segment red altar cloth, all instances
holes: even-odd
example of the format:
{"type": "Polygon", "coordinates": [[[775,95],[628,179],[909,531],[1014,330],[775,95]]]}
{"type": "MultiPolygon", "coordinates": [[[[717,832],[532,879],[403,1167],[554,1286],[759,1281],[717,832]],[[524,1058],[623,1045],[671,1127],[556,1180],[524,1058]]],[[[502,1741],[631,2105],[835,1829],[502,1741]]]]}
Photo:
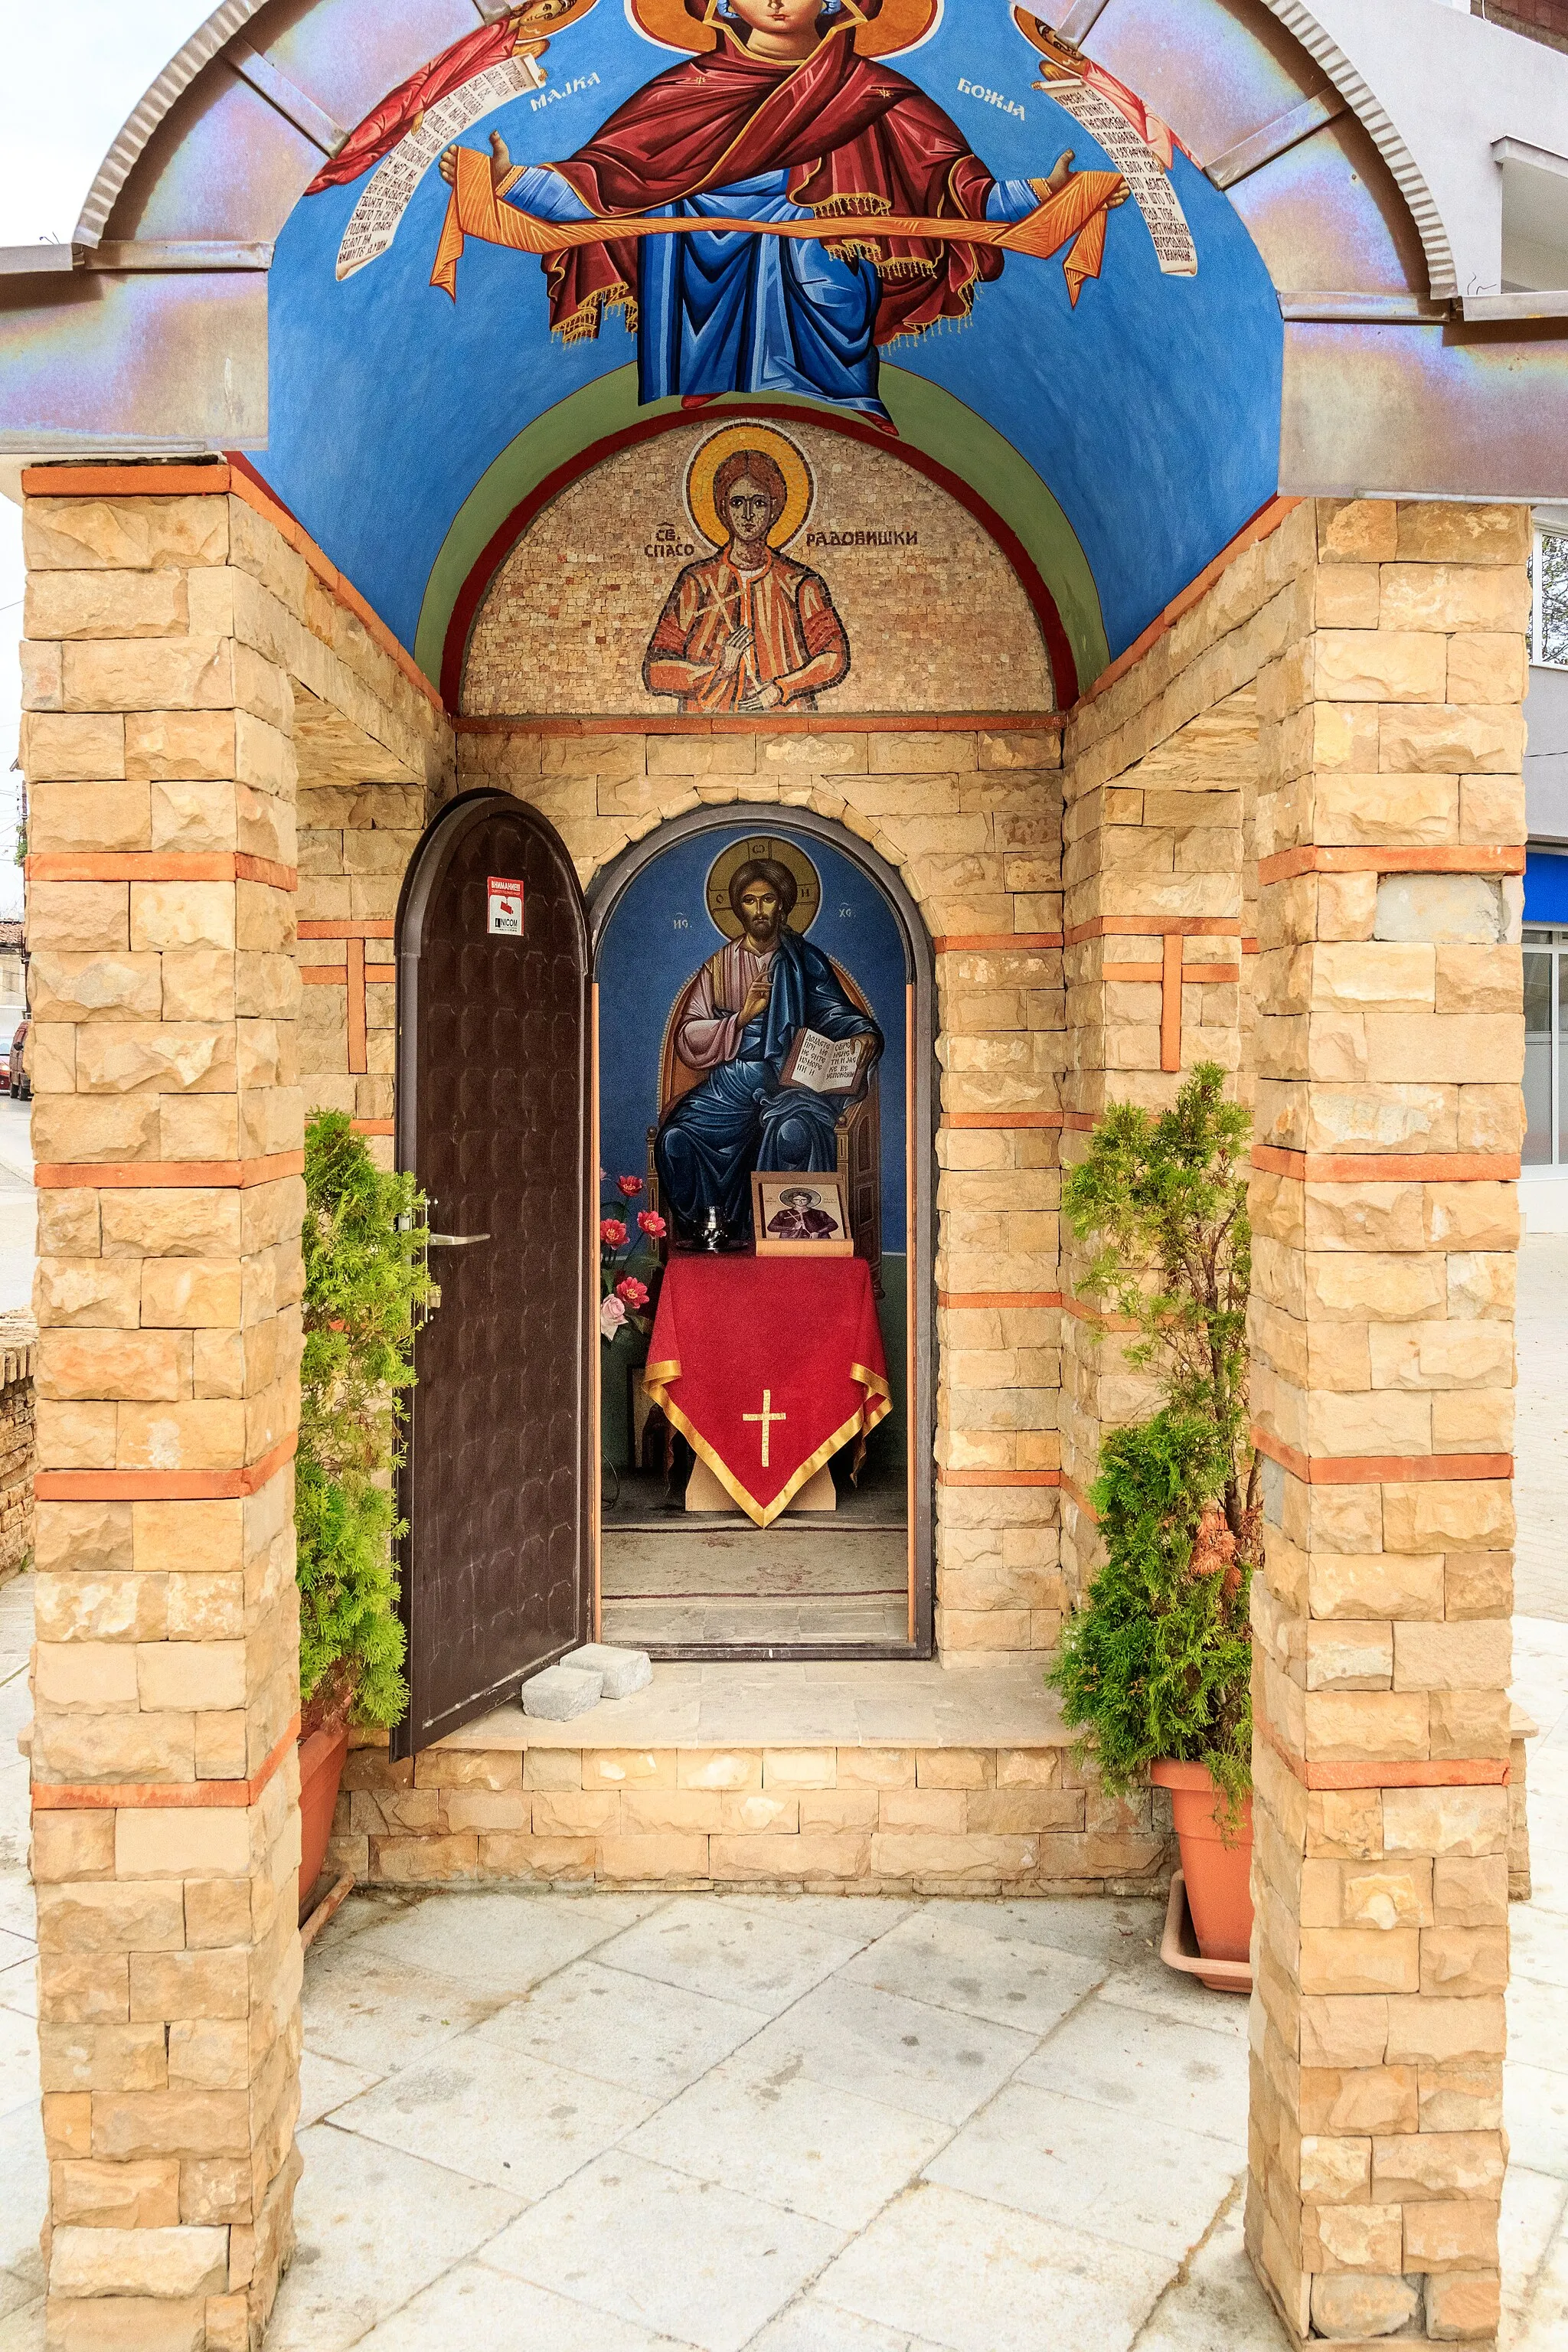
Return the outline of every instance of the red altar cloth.
{"type": "Polygon", "coordinates": [[[873,1429],[891,1410],[886,1363],[868,1266],[864,1260],[736,1257],[676,1256],[667,1267],[644,1377],[645,1388],[747,1516],[766,1528],[842,1445],[873,1429]]]}

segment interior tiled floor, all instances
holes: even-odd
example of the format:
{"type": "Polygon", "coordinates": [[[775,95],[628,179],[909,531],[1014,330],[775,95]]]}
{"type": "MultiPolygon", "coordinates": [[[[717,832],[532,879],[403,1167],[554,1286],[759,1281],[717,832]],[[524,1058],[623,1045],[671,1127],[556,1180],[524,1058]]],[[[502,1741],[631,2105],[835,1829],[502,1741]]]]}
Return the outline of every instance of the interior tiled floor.
{"type": "MultiPolygon", "coordinates": [[[[1139,1903],[961,1903],[778,1897],[562,1895],[495,1893],[354,1896],[308,1956],[298,2252],[268,2340],[275,2352],[1274,2352],[1285,2341],[1246,2265],[1239,2231],[1247,2084],[1244,2004],[1172,1978],[1156,1960],[1157,1907],[1139,1903]]],[[[1508,2341],[1513,2352],[1561,2352],[1568,2329],[1568,1602],[1522,1562],[1515,1691],[1542,1727],[1530,1763],[1535,1899],[1514,1908],[1504,2236],[1508,2341]]],[[[0,2352],[43,2352],[37,2231],[45,2198],[32,2011],[32,1902],[25,1874],[26,1772],[10,1744],[23,1717],[32,1598],[26,1580],[1,1591],[0,1916],[0,2352]]],[[[1521,1346],[1525,1378],[1556,1391],[1522,1417],[1522,1483],[1555,1492],[1542,1450],[1564,1420],[1566,1297],[1552,1338],[1521,1346]]],[[[1552,1271],[1531,1243],[1521,1285],[1530,1319],[1551,1311],[1552,1271]]],[[[679,1706],[700,1709],[700,1669],[679,1706]]]]}

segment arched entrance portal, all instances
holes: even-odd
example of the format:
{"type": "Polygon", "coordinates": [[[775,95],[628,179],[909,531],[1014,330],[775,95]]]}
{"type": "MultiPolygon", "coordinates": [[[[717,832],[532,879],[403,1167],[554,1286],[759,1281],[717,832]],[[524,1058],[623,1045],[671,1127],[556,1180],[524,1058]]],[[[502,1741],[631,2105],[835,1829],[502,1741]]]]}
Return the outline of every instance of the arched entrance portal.
{"type": "MultiPolygon", "coordinates": [[[[623,1265],[655,1295],[600,1345],[600,1601],[603,1635],[673,1656],[930,1656],[932,1648],[933,1212],[934,994],[930,945],[919,911],[893,871],[844,827],[806,812],[699,811],[663,824],[605,869],[590,893],[597,1034],[597,1119],[605,1217],[627,1230],[605,1285],[613,1299],[623,1265]],[[879,1045],[861,1081],[816,1114],[816,1150],[774,1108],[788,1094],[755,1105],[738,1001],[748,966],[738,887],[752,870],[783,868],[795,897],[787,926],[816,955],[819,986],[805,1017],[848,1030],[874,1025],[879,1045]],[[886,1408],[834,1385],[853,1357],[853,1318],[870,1310],[887,1378],[886,1408]],[[725,1227],[726,1247],[694,1268],[685,1252],[710,1207],[725,1227]],[[677,1287],[705,1278],[706,1290],[660,1301],[674,1254],[677,1287]],[[642,1240],[635,1223],[643,1202],[667,1234],[642,1240]],[[664,1378],[679,1344],[684,1378],[664,1378]],[[704,1411],[694,1399],[705,1370],[710,1386],[704,1411]]],[[[789,1047],[780,1011],[767,1049],[789,1047]]]]}
{"type": "MultiPolygon", "coordinates": [[[[805,813],[761,828],[715,810],[667,823],[599,877],[588,913],[564,846],[546,819],[505,793],[473,792],[440,814],[412,862],[398,912],[398,1157],[429,1196],[440,1302],[420,1336],[402,1497],[404,1597],[413,1704],[396,1740],[410,1754],[515,1693],[528,1675],[596,1632],[672,1656],[921,1656],[932,1653],[933,990],[931,951],[918,910],[892,871],[842,827],[805,813]],[[691,1204],[675,1196],[658,1134],[680,1101],[742,1065],[716,1051],[692,1068],[689,1019],[719,1009],[694,996],[735,930],[731,884],[754,868],[784,866],[795,891],[790,929],[812,952],[804,962],[877,1038],[862,1084],[801,1108],[828,1148],[775,1150],[760,1226],[728,1210],[721,1254],[694,1252],[691,1204]],[[681,1312],[682,1378],[656,1381],[648,1361],[667,1290],[709,1284],[681,1312]],[[704,1358],[735,1408],[731,1445],[694,1397],[704,1358]],[[618,1219],[625,1234],[597,1279],[593,1232],[618,1219]],[[601,1302],[633,1281],[647,1291],[623,1322],[601,1302]],[[757,1399],[740,1393],[754,1346],[764,1347],[757,1399]],[[849,1412],[827,1403],[854,1365],[849,1412]],[[842,1326],[844,1364],[820,1351],[842,1326]]],[[[748,1202],[758,1143],[741,1135],[731,1189],[748,1202]]]]}

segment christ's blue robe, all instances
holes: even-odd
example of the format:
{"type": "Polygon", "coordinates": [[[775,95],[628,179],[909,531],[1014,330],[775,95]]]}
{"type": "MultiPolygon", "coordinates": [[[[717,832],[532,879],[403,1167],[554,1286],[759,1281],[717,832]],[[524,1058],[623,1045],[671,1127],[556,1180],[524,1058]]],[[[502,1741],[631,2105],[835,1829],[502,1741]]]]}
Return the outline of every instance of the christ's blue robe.
{"type": "Polygon", "coordinates": [[[807,1028],[834,1040],[868,1036],[876,1041],[872,1064],[883,1052],[883,1035],[874,1020],[852,1003],[826,953],[786,929],[773,955],[768,1007],[742,1031],[737,1058],[710,1072],[674,1104],[658,1129],[654,1151],[661,1200],[681,1233],[691,1234],[712,1206],[732,1236],[750,1234],[752,1171],[827,1172],[837,1167],[837,1124],[849,1097],[780,1085],[780,1073],[798,1032],[807,1028]]]}

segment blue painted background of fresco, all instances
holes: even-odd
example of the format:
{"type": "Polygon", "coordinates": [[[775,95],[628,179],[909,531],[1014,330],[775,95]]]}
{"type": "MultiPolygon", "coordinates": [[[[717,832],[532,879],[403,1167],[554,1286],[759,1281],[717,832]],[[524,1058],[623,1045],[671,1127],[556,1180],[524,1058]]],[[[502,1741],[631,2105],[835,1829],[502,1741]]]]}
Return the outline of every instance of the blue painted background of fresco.
{"type": "MultiPolygon", "coordinates": [[[[1110,215],[1104,272],[1070,309],[1060,263],[1010,256],[1002,280],[980,289],[972,320],[894,347],[887,358],[940,385],[983,415],[1022,453],[1061,503],[1096,576],[1111,656],[1124,648],[1277,489],[1284,330],[1266,267],[1228,201],[1178,153],[1173,176],[1200,253],[1195,279],[1162,277],[1148,230],[1131,201],[1110,215]]],[[[302,199],[280,233],[270,278],[271,446],[258,466],[288,505],[409,647],[432,567],[457,511],[494,459],[542,412],[636,355],[617,317],[596,341],[552,341],[542,272],[536,260],[470,241],[459,268],[458,304],[427,282],[448,192],[432,166],[409,205],[391,250],[342,285],[333,276],[339,240],[366,180],[302,199]]],[[[1037,61],[998,0],[957,0],[928,44],[892,61],[940,102],[997,175],[1043,175],[1067,145],[1082,169],[1110,165],[1091,137],[1032,83],[1037,61]],[[957,87],[975,75],[1022,108],[1022,120],[957,87]]],[[[552,44],[546,61],[552,89],[595,74],[597,83],[555,101],[518,99],[463,135],[476,148],[500,128],[519,163],[571,154],[632,91],[679,59],[635,33],[615,0],[609,0],[552,44]]]]}
{"type": "Polygon", "coordinates": [[[808,937],[846,969],[867,995],[888,1042],[880,1069],[883,1248],[893,1255],[907,1247],[905,954],[898,922],[883,895],[861,868],[815,836],[794,835],[785,824],[705,831],[673,846],[638,873],[606,927],[597,964],[599,992],[601,1163],[610,1178],[647,1172],[647,1128],[656,1123],[658,1066],[664,1031],[675,997],[723,940],[706,910],[704,884],[714,861],[734,842],[763,837],[789,838],[812,860],[823,879],[822,908],[808,937]]]}

